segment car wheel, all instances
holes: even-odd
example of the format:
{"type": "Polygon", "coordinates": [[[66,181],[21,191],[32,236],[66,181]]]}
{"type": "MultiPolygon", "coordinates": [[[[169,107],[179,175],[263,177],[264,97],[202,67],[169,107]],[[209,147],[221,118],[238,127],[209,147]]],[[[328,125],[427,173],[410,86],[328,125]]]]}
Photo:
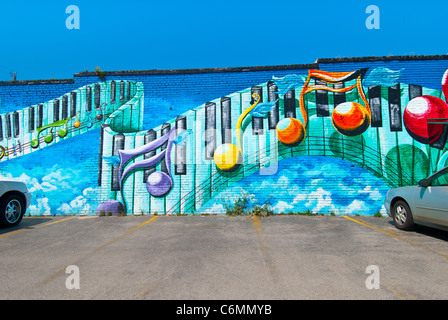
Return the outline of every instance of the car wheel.
{"type": "Polygon", "coordinates": [[[412,230],[414,227],[414,223],[411,211],[407,203],[401,200],[398,200],[394,205],[392,211],[392,215],[394,222],[395,226],[399,229],[404,230],[412,230]]]}
{"type": "Polygon", "coordinates": [[[24,201],[20,196],[16,195],[6,195],[0,202],[0,225],[4,227],[11,227],[19,224],[22,219],[25,212],[25,208],[24,201]]]}

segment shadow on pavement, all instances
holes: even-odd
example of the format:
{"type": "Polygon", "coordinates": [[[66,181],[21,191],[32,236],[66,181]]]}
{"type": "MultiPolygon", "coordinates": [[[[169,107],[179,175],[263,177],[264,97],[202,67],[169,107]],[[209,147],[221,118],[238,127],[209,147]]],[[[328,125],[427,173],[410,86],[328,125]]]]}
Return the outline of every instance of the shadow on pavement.
{"type": "Polygon", "coordinates": [[[52,221],[52,219],[51,218],[37,217],[25,217],[27,218],[23,218],[21,222],[17,226],[13,227],[0,227],[0,235],[3,234],[23,229],[30,229],[37,225],[45,223],[52,221]]]}
{"type": "MultiPolygon", "coordinates": [[[[402,231],[405,232],[414,232],[427,236],[435,238],[440,240],[447,241],[448,241],[448,231],[443,230],[435,228],[425,226],[421,225],[416,225],[414,229],[415,230],[407,231],[402,231]]],[[[388,222],[391,226],[395,226],[393,220],[388,222]]]]}

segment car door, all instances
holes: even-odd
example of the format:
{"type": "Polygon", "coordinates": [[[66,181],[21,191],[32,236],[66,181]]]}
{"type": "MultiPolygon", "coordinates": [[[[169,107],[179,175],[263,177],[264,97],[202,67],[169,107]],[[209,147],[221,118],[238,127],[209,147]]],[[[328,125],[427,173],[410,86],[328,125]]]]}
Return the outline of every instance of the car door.
{"type": "Polygon", "coordinates": [[[445,170],[432,176],[427,187],[420,187],[419,198],[416,204],[417,214],[421,220],[430,223],[446,226],[448,226],[448,171],[445,170]]]}

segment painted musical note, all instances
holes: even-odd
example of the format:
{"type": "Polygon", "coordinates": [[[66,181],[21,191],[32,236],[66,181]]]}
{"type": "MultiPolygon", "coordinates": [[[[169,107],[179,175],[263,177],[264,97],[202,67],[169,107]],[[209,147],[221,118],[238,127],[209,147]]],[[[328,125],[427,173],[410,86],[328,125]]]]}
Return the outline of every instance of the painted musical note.
{"type": "Polygon", "coordinates": [[[94,120],[91,116],[90,113],[91,115],[91,111],[86,111],[87,118],[88,118],[86,122],[86,127],[88,128],[92,128],[94,120]]]}
{"type": "Polygon", "coordinates": [[[150,174],[147,179],[146,184],[147,191],[154,197],[161,197],[167,195],[173,186],[173,179],[171,175],[171,152],[174,141],[180,139],[174,135],[176,128],[174,128],[161,137],[143,146],[128,150],[119,150],[119,156],[103,157],[107,164],[114,166],[119,166],[120,180],[120,188],[125,208],[126,206],[126,202],[124,198],[122,187],[128,175],[130,175],[135,169],[142,168],[147,168],[156,165],[159,161],[164,161],[168,172],[156,171],[150,174]],[[131,159],[157,149],[166,143],[166,148],[159,153],[149,158],[143,160],[137,161],[132,164],[128,165],[131,159]]]}
{"type": "Polygon", "coordinates": [[[104,112],[106,105],[107,107],[107,103],[103,103],[99,106],[101,107],[99,108],[101,113],[96,116],[97,120],[101,121],[104,117],[104,113],[103,110],[104,112]],[[104,108],[103,106],[104,104],[104,108]]]}
{"type": "Polygon", "coordinates": [[[18,140],[18,142],[17,146],[14,140],[12,151],[13,149],[13,155],[16,156],[17,156],[16,148],[17,148],[19,153],[22,153],[23,149],[22,148],[21,142],[22,141],[18,140]]]}
{"type": "Polygon", "coordinates": [[[173,140],[174,144],[181,146],[187,145],[186,144],[188,140],[188,138],[192,133],[194,131],[190,130],[184,130],[173,140]]]}
{"type": "Polygon", "coordinates": [[[174,182],[171,173],[171,152],[173,144],[186,145],[187,137],[193,132],[190,130],[184,130],[176,136],[176,128],[173,128],[163,136],[140,147],[128,150],[119,150],[119,155],[108,156],[102,156],[106,163],[111,166],[119,166],[120,180],[120,188],[125,208],[127,207],[124,197],[122,187],[127,177],[134,171],[139,168],[148,168],[154,166],[161,161],[165,161],[166,172],[156,171],[149,175],[146,182],[146,189],[153,197],[162,197],[168,194],[172,188],[174,182]],[[162,147],[166,142],[166,148],[159,153],[149,158],[137,161],[129,165],[128,164],[131,160],[138,156],[148,153],[162,147]]]}
{"type": "Polygon", "coordinates": [[[267,112],[271,110],[271,101],[265,104],[259,108],[256,108],[259,103],[261,99],[260,95],[258,93],[254,92],[251,97],[255,100],[253,104],[242,113],[238,119],[236,127],[236,132],[238,145],[231,143],[226,143],[219,145],[214,152],[214,161],[218,169],[222,171],[229,172],[233,172],[237,170],[241,164],[243,159],[243,147],[242,142],[243,130],[244,130],[242,125],[245,118],[254,110],[254,114],[263,115],[267,112]]]}
{"type": "Polygon", "coordinates": [[[36,148],[39,146],[40,142],[39,135],[40,137],[41,132],[47,129],[50,129],[50,132],[44,137],[44,141],[48,144],[52,142],[54,137],[53,134],[53,129],[55,128],[64,126],[64,128],[59,129],[58,132],[58,136],[62,138],[66,136],[68,131],[67,125],[70,119],[71,119],[69,116],[68,118],[54,122],[52,123],[39,128],[37,128],[37,137],[31,141],[31,146],[32,148],[36,148]]]}
{"type": "Polygon", "coordinates": [[[79,110],[76,114],[76,116],[77,120],[75,121],[73,125],[75,128],[79,128],[81,124],[81,123],[78,116],[81,112],[79,110]]]}

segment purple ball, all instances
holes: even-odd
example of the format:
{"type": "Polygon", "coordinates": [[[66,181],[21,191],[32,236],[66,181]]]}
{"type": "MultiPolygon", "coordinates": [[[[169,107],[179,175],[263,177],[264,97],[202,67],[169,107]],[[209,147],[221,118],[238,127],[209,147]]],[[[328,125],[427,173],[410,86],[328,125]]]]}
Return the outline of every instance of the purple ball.
{"type": "Polygon", "coordinates": [[[107,215],[117,216],[122,215],[126,213],[126,210],[124,206],[121,202],[114,200],[106,200],[99,205],[96,211],[96,215],[100,215],[109,216],[107,215]]]}
{"type": "Polygon", "coordinates": [[[147,179],[146,186],[146,187],[148,191],[152,196],[157,197],[165,196],[170,190],[173,184],[173,182],[170,176],[165,173],[160,171],[156,171],[149,175],[147,179]]]}

